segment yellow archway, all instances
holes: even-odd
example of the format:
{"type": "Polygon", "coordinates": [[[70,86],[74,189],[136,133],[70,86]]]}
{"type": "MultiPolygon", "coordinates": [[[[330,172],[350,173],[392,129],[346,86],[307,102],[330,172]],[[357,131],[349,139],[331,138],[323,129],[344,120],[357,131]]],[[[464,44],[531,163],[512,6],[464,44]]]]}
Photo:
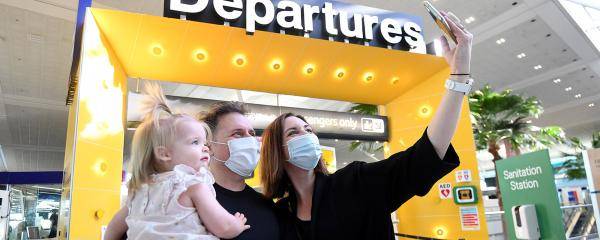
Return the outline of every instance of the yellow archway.
{"type": "MultiPolygon", "coordinates": [[[[70,107],[65,165],[65,177],[60,226],[62,240],[67,230],[70,239],[100,239],[101,230],[120,207],[119,201],[122,165],[127,88],[127,77],[134,77],[229,88],[374,104],[381,105],[381,114],[388,116],[390,121],[390,139],[385,146],[385,155],[403,150],[418,139],[429,122],[444,92],[443,82],[449,76],[449,69],[443,58],[433,56],[266,32],[257,32],[253,35],[246,35],[244,29],[147,15],[91,8],[86,14],[78,79],[73,103],[70,107]]],[[[488,239],[482,202],[476,205],[480,223],[479,230],[462,231],[458,207],[452,200],[441,200],[435,187],[426,197],[412,199],[398,210],[398,231],[405,234],[450,239],[488,239]]],[[[464,105],[457,133],[452,142],[461,158],[461,169],[472,170],[474,182],[469,185],[478,186],[478,173],[468,105],[464,105]]],[[[453,173],[439,181],[456,185],[453,173]]]]}

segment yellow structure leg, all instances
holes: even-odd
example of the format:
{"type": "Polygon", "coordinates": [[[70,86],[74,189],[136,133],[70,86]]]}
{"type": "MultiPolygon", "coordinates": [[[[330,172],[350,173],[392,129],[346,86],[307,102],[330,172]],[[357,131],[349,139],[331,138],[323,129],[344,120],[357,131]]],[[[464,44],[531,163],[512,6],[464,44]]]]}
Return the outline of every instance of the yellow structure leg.
{"type": "Polygon", "coordinates": [[[126,85],[127,78],[110,47],[101,34],[89,12],[85,22],[79,80],[74,101],[70,107],[65,160],[65,171],[61,211],[59,222],[60,239],[100,239],[102,226],[107,225],[111,218],[120,206],[120,191],[122,172],[124,136],[126,85]]]}
{"type": "MultiPolygon", "coordinates": [[[[469,206],[477,206],[480,224],[479,230],[467,231],[462,230],[459,212],[459,206],[451,199],[440,199],[437,183],[425,197],[414,197],[397,210],[397,217],[399,222],[397,228],[399,233],[416,236],[445,239],[475,239],[479,240],[488,239],[487,228],[485,221],[483,204],[481,200],[475,205],[469,206]]],[[[430,122],[445,91],[444,82],[450,72],[446,69],[432,76],[394,100],[385,106],[385,111],[390,121],[390,139],[385,148],[386,157],[393,153],[403,150],[409,147],[420,138],[424,130],[430,122]]],[[[461,163],[457,170],[471,170],[473,182],[467,183],[461,183],[458,185],[469,185],[478,187],[478,196],[481,196],[479,185],[479,177],[475,155],[475,147],[469,113],[467,98],[465,98],[457,132],[452,141],[454,147],[460,157],[461,163]]],[[[440,180],[438,183],[450,183],[452,187],[457,186],[454,171],[440,180]]]]}

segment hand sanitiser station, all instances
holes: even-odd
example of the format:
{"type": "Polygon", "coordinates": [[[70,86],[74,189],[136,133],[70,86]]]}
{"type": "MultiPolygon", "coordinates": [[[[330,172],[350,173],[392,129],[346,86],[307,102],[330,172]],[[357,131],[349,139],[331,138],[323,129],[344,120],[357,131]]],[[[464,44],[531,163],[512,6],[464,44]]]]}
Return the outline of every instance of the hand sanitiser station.
{"type": "Polygon", "coordinates": [[[513,206],[511,210],[513,219],[513,223],[517,239],[540,239],[540,231],[537,218],[536,212],[535,205],[527,204],[529,205],[519,205],[513,206]]]}

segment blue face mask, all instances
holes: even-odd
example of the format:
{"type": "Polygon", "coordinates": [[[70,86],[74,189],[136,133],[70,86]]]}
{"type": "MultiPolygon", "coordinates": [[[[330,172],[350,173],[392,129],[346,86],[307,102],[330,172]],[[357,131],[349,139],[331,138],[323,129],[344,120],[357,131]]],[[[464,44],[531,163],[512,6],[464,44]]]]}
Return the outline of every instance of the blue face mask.
{"type": "Polygon", "coordinates": [[[296,137],[288,141],[287,145],[289,157],[288,163],[289,162],[299,168],[309,171],[312,170],[317,166],[322,154],[321,148],[317,136],[313,134],[306,134],[301,136],[296,137]]]}

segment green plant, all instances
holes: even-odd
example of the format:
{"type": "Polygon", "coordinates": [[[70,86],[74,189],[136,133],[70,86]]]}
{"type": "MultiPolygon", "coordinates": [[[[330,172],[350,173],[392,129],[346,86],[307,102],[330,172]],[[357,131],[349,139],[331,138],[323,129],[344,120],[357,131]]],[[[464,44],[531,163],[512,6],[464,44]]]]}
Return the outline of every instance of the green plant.
{"type": "Polygon", "coordinates": [[[595,132],[594,134],[593,132],[592,139],[592,148],[600,148],[600,132],[595,132]]]}
{"type": "Polygon", "coordinates": [[[506,148],[508,157],[519,155],[522,149],[531,149],[544,148],[557,143],[561,143],[564,139],[564,131],[559,127],[553,126],[540,128],[531,124],[530,119],[539,117],[543,112],[543,108],[538,100],[534,97],[525,98],[519,95],[513,94],[511,90],[505,90],[501,92],[494,92],[491,86],[487,85],[480,90],[473,92],[469,98],[469,103],[473,125],[475,139],[478,150],[487,149],[493,156],[495,161],[502,159],[499,153],[500,145],[504,144],[506,148]]]}
{"type": "MultiPolygon", "coordinates": [[[[497,177],[496,162],[502,159],[499,152],[502,143],[505,147],[507,157],[520,155],[522,149],[532,149],[546,147],[558,143],[563,142],[564,138],[563,130],[559,127],[554,126],[542,128],[532,125],[530,119],[539,117],[543,112],[543,108],[538,100],[534,97],[524,97],[519,95],[513,94],[511,90],[505,90],[501,92],[494,92],[490,86],[486,85],[481,89],[470,94],[469,99],[473,128],[477,149],[482,150],[487,149],[493,156],[493,162],[497,177]]],[[[502,196],[499,188],[496,188],[496,195],[498,199],[500,209],[503,210],[502,196]]],[[[496,179],[496,186],[499,186],[497,178],[496,179]]],[[[507,227],[503,225],[504,233],[507,227]]]]}
{"type": "Polygon", "coordinates": [[[566,171],[564,172],[569,180],[581,179],[586,177],[585,169],[583,161],[583,152],[586,148],[580,139],[575,137],[571,137],[565,144],[571,148],[573,152],[567,153],[562,152],[564,157],[570,157],[570,159],[564,162],[556,171],[566,171]]]}
{"type": "MultiPolygon", "coordinates": [[[[371,154],[383,150],[384,146],[382,143],[376,142],[369,142],[353,141],[349,147],[349,151],[353,151],[357,150],[357,149],[366,153],[371,154]]],[[[377,105],[361,104],[355,104],[348,112],[367,115],[378,115],[378,109],[377,105]]]]}

